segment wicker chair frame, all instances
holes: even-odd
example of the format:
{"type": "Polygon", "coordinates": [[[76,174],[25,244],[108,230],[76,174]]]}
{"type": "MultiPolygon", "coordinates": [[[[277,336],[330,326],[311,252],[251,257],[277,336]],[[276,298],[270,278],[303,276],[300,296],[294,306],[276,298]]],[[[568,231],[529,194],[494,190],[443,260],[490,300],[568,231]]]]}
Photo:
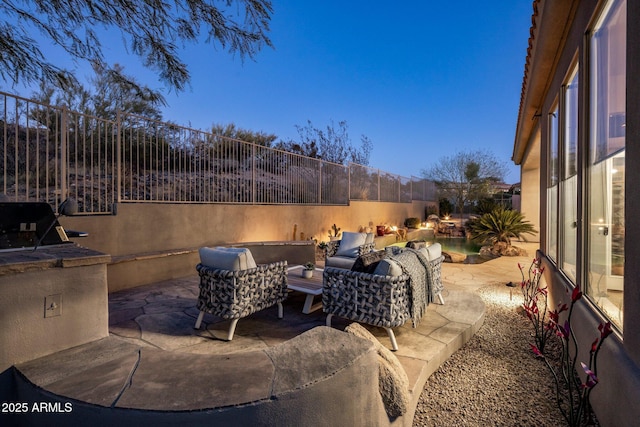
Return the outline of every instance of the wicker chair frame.
{"type": "MultiPolygon", "coordinates": [[[[338,268],[326,267],[323,274],[323,291],[322,295],[323,311],[327,314],[326,325],[331,327],[331,319],[334,315],[374,326],[382,327],[387,331],[394,351],[398,349],[397,343],[392,328],[402,326],[406,321],[411,319],[410,307],[411,303],[410,286],[410,277],[405,274],[398,276],[385,276],[356,272],[338,268]]],[[[433,300],[437,295],[441,304],[445,304],[441,294],[443,288],[441,278],[441,267],[444,257],[429,262],[430,272],[429,276],[433,300]]]]}
{"type": "Polygon", "coordinates": [[[279,261],[268,264],[263,264],[251,269],[236,271],[217,269],[198,264],[196,268],[200,276],[199,295],[197,306],[200,312],[194,328],[199,329],[204,315],[208,313],[226,320],[232,320],[228,334],[228,341],[232,340],[238,320],[256,312],[278,304],[278,318],[283,318],[283,311],[282,302],[287,298],[287,261],[279,261]]]}

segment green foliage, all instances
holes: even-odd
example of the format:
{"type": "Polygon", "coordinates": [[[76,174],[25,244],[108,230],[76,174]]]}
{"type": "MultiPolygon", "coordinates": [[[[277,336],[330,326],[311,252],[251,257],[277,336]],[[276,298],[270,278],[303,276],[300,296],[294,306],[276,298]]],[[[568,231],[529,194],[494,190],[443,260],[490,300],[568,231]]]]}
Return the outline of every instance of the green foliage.
{"type": "Polygon", "coordinates": [[[253,58],[264,45],[273,46],[267,35],[272,11],[271,1],[265,0],[230,0],[219,2],[200,0],[177,0],[170,2],[147,1],[68,0],[63,2],[46,0],[33,0],[17,2],[0,1],[0,78],[16,83],[32,83],[44,80],[64,86],[75,79],[74,75],[54,64],[59,55],[49,55],[46,49],[48,43],[60,47],[72,59],[93,63],[104,64],[102,48],[96,29],[114,29],[120,31],[129,51],[140,57],[142,64],[158,73],[161,80],[177,90],[183,90],[190,79],[188,68],[178,55],[188,43],[196,43],[201,40],[219,44],[222,48],[243,58],[247,56],[253,58]],[[33,34],[39,34],[45,39],[42,46],[33,38],[33,34]]]}
{"type": "Polygon", "coordinates": [[[499,204],[493,199],[495,198],[487,197],[485,198],[481,198],[477,203],[475,207],[475,213],[479,215],[484,215],[482,214],[488,213],[499,207],[499,204]]]}
{"type": "Polygon", "coordinates": [[[407,228],[411,228],[414,229],[419,228],[421,222],[420,218],[414,217],[410,217],[405,219],[404,224],[407,228]]]}
{"type": "Polygon", "coordinates": [[[452,212],[453,210],[453,206],[449,200],[450,199],[444,198],[440,198],[439,201],[439,211],[441,216],[449,216],[452,212]]]}
{"type": "MultiPolygon", "coordinates": [[[[85,86],[76,81],[61,86],[55,82],[40,81],[39,92],[34,93],[34,99],[44,104],[60,106],[64,105],[70,110],[108,120],[115,121],[119,112],[141,116],[154,120],[162,120],[161,107],[167,104],[161,93],[137,82],[135,77],[124,74],[124,68],[116,63],[112,68],[100,63],[92,63],[94,75],[89,79],[89,86],[85,86]]],[[[55,125],[45,109],[37,108],[31,112],[31,117],[51,130],[55,130],[55,125]]],[[[127,117],[122,117],[125,126],[130,124],[127,117]]]]}
{"type": "Polygon", "coordinates": [[[336,226],[335,222],[331,228],[333,231],[333,235],[330,230],[328,234],[329,236],[330,237],[337,237],[341,234],[340,233],[341,228],[336,226]]]}
{"type": "Polygon", "coordinates": [[[510,246],[511,244],[511,238],[521,238],[525,234],[534,234],[536,232],[532,224],[524,219],[524,215],[518,211],[510,210],[499,207],[490,212],[485,214],[478,218],[469,220],[466,225],[471,235],[473,240],[482,244],[488,242],[492,244],[499,242],[503,242],[510,246]]]}
{"type": "Polygon", "coordinates": [[[505,164],[495,158],[493,154],[483,151],[475,151],[463,152],[441,158],[438,163],[429,169],[422,172],[425,177],[435,182],[440,197],[455,200],[458,211],[462,213],[468,202],[474,203],[484,197],[490,196],[494,185],[503,180],[506,170],[505,164]]]}
{"type": "Polygon", "coordinates": [[[363,135],[361,137],[361,146],[358,148],[354,147],[348,134],[348,126],[346,121],[342,121],[338,122],[337,127],[332,121],[324,130],[313,126],[312,122],[308,120],[307,125],[303,126],[295,125],[300,139],[296,141],[291,140],[286,142],[280,141],[275,148],[309,157],[322,159],[326,161],[341,164],[345,164],[351,162],[363,165],[368,165],[369,161],[369,157],[372,150],[372,143],[369,138],[363,135]]]}
{"type": "Polygon", "coordinates": [[[217,124],[212,125],[211,134],[218,135],[237,140],[247,142],[266,147],[271,147],[272,143],[278,138],[275,134],[267,134],[263,132],[258,132],[245,129],[238,127],[233,123],[225,125],[217,124]]]}

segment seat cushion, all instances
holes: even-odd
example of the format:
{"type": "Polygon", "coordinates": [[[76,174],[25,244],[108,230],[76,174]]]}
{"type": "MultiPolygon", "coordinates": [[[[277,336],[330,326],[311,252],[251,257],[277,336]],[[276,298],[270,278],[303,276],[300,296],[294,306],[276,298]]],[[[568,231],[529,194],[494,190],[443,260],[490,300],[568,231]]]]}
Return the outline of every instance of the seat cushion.
{"type": "Polygon", "coordinates": [[[375,251],[364,254],[358,257],[354,263],[351,269],[353,271],[366,273],[373,274],[379,262],[386,257],[386,251],[382,250],[378,251],[375,251]]]}
{"type": "Polygon", "coordinates": [[[238,248],[216,247],[212,248],[204,247],[199,250],[199,252],[201,263],[207,267],[233,271],[237,271],[250,269],[258,267],[249,249],[245,248],[238,248]]]}
{"type": "Polygon", "coordinates": [[[399,276],[403,274],[402,268],[394,261],[390,259],[384,259],[380,260],[373,274],[377,275],[388,276],[399,276]]]}
{"type": "Polygon", "coordinates": [[[332,267],[350,270],[354,264],[356,258],[339,256],[330,257],[326,258],[325,265],[327,267],[332,267]]]}
{"type": "Polygon", "coordinates": [[[366,238],[367,237],[366,233],[343,232],[341,241],[335,256],[343,256],[350,257],[355,259],[358,255],[359,247],[365,244],[366,238]]]}

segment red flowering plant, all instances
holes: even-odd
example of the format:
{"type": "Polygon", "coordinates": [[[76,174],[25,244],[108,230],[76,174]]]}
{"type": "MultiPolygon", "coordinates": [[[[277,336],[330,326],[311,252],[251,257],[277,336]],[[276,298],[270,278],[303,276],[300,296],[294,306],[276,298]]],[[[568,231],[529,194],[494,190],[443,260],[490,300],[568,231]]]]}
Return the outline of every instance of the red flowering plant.
{"type": "Polygon", "coordinates": [[[593,416],[590,404],[590,394],[599,381],[597,375],[597,356],[605,339],[612,333],[611,323],[607,322],[599,325],[600,336],[593,341],[589,352],[589,364],[579,362],[585,375],[583,382],[576,369],[578,350],[578,344],[570,322],[575,304],[582,298],[582,293],[577,287],[572,290],[570,307],[565,304],[559,304],[557,308],[549,312],[549,320],[544,329],[553,331],[560,341],[561,345],[561,353],[559,363],[559,368],[555,368],[546,355],[538,346],[530,344],[535,356],[543,360],[553,376],[556,384],[556,399],[560,410],[569,426],[589,425],[593,416]],[[560,324],[560,315],[567,310],[568,313],[564,323],[560,324]]]}
{"type": "Polygon", "coordinates": [[[546,317],[552,313],[548,312],[548,291],[547,287],[541,287],[540,282],[545,268],[540,266],[540,259],[534,259],[528,269],[527,275],[525,278],[525,269],[519,262],[518,264],[522,277],[520,286],[523,297],[523,308],[526,315],[534,327],[535,346],[543,355],[545,352],[546,341],[554,334],[554,331],[546,317]]]}

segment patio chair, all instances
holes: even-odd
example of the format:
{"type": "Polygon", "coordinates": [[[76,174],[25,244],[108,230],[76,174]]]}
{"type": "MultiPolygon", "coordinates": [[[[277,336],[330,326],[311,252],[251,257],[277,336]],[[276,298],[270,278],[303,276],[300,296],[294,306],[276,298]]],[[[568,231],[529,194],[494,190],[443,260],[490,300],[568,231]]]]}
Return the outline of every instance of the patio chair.
{"type": "Polygon", "coordinates": [[[226,320],[231,320],[227,340],[232,341],[238,320],[259,311],[277,304],[278,308],[278,319],[283,317],[282,301],[286,299],[287,293],[287,261],[280,261],[268,264],[257,265],[250,251],[245,248],[201,248],[199,252],[201,261],[196,267],[200,276],[199,295],[197,307],[200,311],[194,328],[199,329],[205,313],[220,317],[226,320]]]}
{"type": "MultiPolygon", "coordinates": [[[[322,299],[323,311],[327,314],[326,325],[331,327],[331,319],[334,315],[374,326],[383,327],[389,336],[394,352],[399,348],[392,328],[402,326],[407,320],[412,319],[411,306],[411,278],[408,274],[404,274],[402,269],[399,265],[388,259],[382,259],[372,274],[331,267],[325,268],[322,299]]],[[[429,253],[427,248],[421,249],[428,259],[428,269],[425,273],[431,294],[429,300],[433,300],[438,297],[441,304],[445,304],[442,295],[441,266],[444,258],[441,254],[440,244],[433,244],[429,253]]]]}
{"type": "Polygon", "coordinates": [[[342,232],[342,240],[332,241],[328,242],[325,254],[325,267],[332,267],[350,269],[359,256],[366,254],[375,250],[374,235],[373,233],[342,232]]]}

